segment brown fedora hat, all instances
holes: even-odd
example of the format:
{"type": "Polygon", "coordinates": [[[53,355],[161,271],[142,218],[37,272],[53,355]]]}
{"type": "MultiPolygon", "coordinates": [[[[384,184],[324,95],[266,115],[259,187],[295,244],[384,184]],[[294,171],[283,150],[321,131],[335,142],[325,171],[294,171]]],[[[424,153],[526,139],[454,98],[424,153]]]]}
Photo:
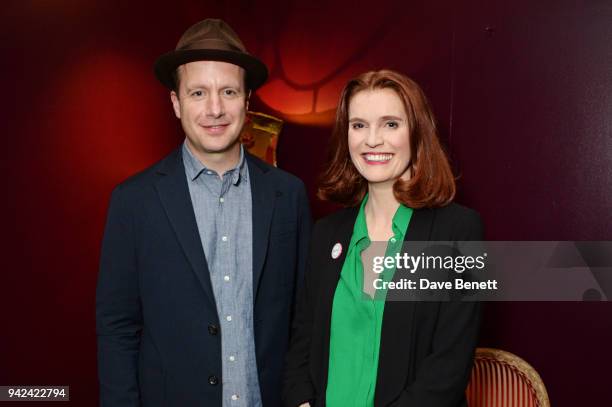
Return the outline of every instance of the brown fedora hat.
{"type": "Polygon", "coordinates": [[[206,19],[195,24],[185,31],[178,43],[175,50],[161,55],[154,64],[154,73],[161,83],[170,89],[174,87],[173,73],[178,66],[194,61],[209,60],[226,62],[238,65],[246,70],[246,84],[249,89],[254,90],[261,86],[267,79],[268,71],[265,64],[248,53],[238,36],[228,24],[219,19],[206,19]]]}

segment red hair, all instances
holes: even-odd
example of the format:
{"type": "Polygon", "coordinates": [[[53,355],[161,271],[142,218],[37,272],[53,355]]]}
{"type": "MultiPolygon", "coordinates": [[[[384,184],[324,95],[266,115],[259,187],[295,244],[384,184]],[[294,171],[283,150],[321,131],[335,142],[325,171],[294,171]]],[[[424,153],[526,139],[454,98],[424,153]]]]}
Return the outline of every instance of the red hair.
{"type": "Polygon", "coordinates": [[[433,114],[422,89],[413,81],[400,73],[390,70],[368,71],[349,81],[342,91],[336,114],[336,119],[330,146],[329,162],[326,169],[322,174],[317,195],[320,199],[332,201],[345,206],[354,206],[361,202],[368,188],[367,180],[356,169],[349,155],[348,141],[349,119],[348,115],[350,101],[355,94],[365,90],[392,89],[402,100],[406,113],[410,135],[411,159],[409,164],[410,180],[399,179],[393,184],[394,196],[399,202],[411,208],[436,207],[445,206],[453,200],[456,191],[455,180],[446,155],[440,143],[433,114]]]}

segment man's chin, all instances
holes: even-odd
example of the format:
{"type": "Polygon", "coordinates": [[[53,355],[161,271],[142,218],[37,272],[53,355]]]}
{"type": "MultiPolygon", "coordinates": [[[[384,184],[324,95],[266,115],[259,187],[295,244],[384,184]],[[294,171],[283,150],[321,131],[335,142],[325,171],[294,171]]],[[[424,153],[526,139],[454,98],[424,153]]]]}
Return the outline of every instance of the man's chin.
{"type": "Polygon", "coordinates": [[[238,138],[234,141],[229,143],[217,144],[210,143],[202,146],[203,152],[210,154],[218,154],[231,153],[239,150],[239,146],[240,144],[238,138]]]}

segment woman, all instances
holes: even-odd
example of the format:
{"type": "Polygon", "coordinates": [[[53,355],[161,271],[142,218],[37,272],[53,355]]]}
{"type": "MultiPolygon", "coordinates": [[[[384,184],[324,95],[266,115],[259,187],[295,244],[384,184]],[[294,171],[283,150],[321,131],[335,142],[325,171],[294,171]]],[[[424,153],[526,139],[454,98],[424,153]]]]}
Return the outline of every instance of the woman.
{"type": "Polygon", "coordinates": [[[448,161],[439,143],[433,116],[422,91],[416,83],[395,71],[383,70],[363,74],[348,83],[341,94],[332,140],[331,161],[322,178],[318,196],[349,207],[320,220],[314,228],[305,283],[300,295],[294,322],[292,340],[287,360],[283,397],[287,407],[307,406],[350,407],[364,406],[451,407],[465,406],[464,392],[469,378],[479,325],[479,307],[478,303],[388,301],[378,300],[381,293],[368,288],[375,277],[364,262],[374,241],[387,242],[384,254],[393,256],[400,251],[403,241],[461,241],[482,239],[480,218],[476,212],[453,203],[455,183],[448,161]]]}

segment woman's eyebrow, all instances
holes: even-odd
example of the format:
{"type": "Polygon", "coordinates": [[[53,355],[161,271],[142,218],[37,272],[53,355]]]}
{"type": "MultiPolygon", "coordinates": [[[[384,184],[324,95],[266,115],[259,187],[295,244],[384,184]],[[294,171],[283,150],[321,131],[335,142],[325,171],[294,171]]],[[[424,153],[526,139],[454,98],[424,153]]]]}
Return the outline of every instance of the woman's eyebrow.
{"type": "Polygon", "coordinates": [[[392,115],[388,115],[380,118],[379,120],[383,121],[388,120],[403,121],[404,119],[400,117],[392,115]]]}

